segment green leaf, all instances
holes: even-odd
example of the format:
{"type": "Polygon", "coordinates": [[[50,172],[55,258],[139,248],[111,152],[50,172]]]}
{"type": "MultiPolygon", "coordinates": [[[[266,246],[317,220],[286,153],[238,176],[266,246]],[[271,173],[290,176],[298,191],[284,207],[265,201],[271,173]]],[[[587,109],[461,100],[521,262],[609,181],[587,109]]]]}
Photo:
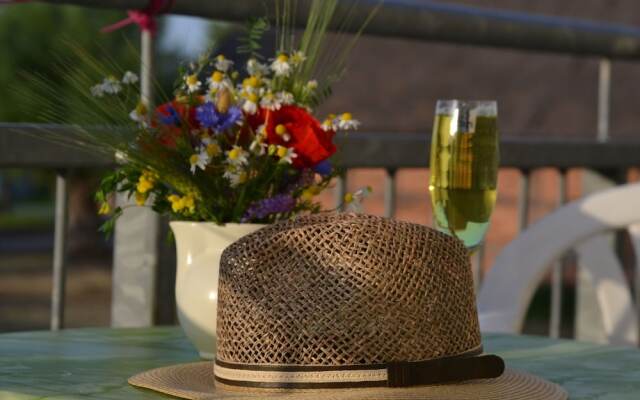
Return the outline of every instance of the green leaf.
{"type": "Polygon", "coordinates": [[[238,40],[240,44],[237,49],[238,54],[247,54],[251,57],[259,59],[263,58],[260,53],[261,47],[260,41],[269,28],[269,23],[267,17],[262,17],[258,18],[251,18],[249,19],[245,28],[245,36],[239,38],[238,40]]]}

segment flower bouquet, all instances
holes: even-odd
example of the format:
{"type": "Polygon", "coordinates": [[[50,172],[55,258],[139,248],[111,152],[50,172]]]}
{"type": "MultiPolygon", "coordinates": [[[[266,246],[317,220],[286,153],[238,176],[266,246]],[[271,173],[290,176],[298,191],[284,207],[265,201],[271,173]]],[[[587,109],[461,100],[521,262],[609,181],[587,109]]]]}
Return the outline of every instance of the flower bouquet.
{"type": "MultiPolygon", "coordinates": [[[[119,162],[116,168],[105,176],[96,195],[101,214],[111,215],[102,229],[110,233],[123,210],[122,206],[112,207],[111,197],[118,192],[127,193],[140,207],[145,205],[173,220],[225,223],[269,223],[299,214],[320,211],[320,205],[314,199],[338,173],[328,160],[336,151],[334,140],[337,131],[355,130],[360,123],[347,112],[317,119],[312,112],[331,92],[331,86],[343,73],[347,56],[358,35],[341,41],[341,46],[328,42],[328,27],[337,7],[337,1],[312,1],[307,26],[298,39],[294,36],[293,13],[295,2],[284,0],[276,16],[277,48],[271,58],[262,56],[259,37],[270,30],[267,18],[250,21],[238,52],[249,61],[240,66],[225,55],[208,52],[195,61],[181,66],[173,92],[156,107],[151,107],[148,100],[140,97],[139,78],[134,72],[120,70],[115,63],[97,59],[88,54],[81,54],[96,73],[95,77],[88,73],[74,78],[81,100],[78,104],[86,109],[84,121],[74,123],[76,134],[72,136],[57,136],[58,140],[117,157],[119,162]]],[[[56,97],[49,97],[48,123],[56,117],[56,97]]],[[[357,201],[367,190],[346,196],[349,202],[357,201]]]]}
{"type": "MultiPolygon", "coordinates": [[[[298,38],[294,29],[295,0],[278,0],[275,16],[276,49],[266,57],[262,55],[259,37],[270,32],[268,19],[251,20],[238,52],[246,61],[236,63],[225,55],[209,52],[181,67],[171,94],[165,95],[157,84],[156,92],[163,98],[155,108],[140,93],[141,79],[132,72],[123,70],[107,56],[97,59],[74,45],[76,52],[91,68],[91,72],[76,72],[68,61],[60,66],[72,82],[77,95],[68,97],[74,104],[64,104],[45,78],[34,77],[41,89],[39,102],[47,122],[61,122],[72,127],[72,135],[49,132],[57,141],[116,158],[117,166],[104,177],[96,194],[101,213],[110,216],[102,229],[111,232],[116,221],[130,205],[112,207],[114,194],[123,193],[134,199],[137,205],[150,207],[158,213],[169,216],[176,240],[177,262],[176,294],[178,317],[185,332],[205,359],[212,357],[215,343],[217,294],[217,276],[221,252],[231,242],[269,223],[301,214],[318,212],[321,206],[314,199],[338,173],[328,159],[337,151],[334,141],[336,132],[356,129],[360,123],[348,112],[317,119],[312,112],[331,92],[331,86],[343,73],[348,55],[359,34],[346,38],[328,32],[329,25],[346,26],[346,21],[332,21],[338,5],[338,0],[312,0],[306,27],[298,38]],[[74,110],[72,121],[64,110],[74,110]]],[[[368,192],[367,188],[345,196],[345,202],[355,207],[368,192]]]]}

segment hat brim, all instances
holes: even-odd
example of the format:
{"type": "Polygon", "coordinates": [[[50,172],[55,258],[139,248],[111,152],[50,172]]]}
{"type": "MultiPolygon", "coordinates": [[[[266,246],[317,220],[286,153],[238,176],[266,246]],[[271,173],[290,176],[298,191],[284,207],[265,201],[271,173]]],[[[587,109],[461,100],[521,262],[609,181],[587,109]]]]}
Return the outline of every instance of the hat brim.
{"type": "Polygon", "coordinates": [[[569,399],[567,392],[558,385],[522,371],[507,369],[500,378],[471,381],[461,383],[401,388],[330,389],[288,392],[262,390],[258,392],[254,389],[246,390],[214,383],[213,368],[212,362],[196,362],[198,363],[181,364],[150,370],[131,377],[128,382],[134,386],[152,390],[184,399],[197,400],[250,400],[274,398],[296,400],[318,399],[329,400],[333,399],[350,400],[471,400],[532,400],[536,399],[557,400],[569,399]]]}

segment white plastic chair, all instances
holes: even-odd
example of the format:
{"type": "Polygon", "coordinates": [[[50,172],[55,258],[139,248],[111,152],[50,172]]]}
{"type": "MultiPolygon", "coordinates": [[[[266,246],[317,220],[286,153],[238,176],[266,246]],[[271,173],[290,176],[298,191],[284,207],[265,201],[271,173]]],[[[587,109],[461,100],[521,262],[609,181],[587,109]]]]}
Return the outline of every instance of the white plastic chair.
{"type": "Polygon", "coordinates": [[[602,320],[601,326],[606,343],[638,345],[638,317],[630,289],[609,240],[600,234],[627,227],[633,239],[636,255],[640,255],[640,184],[630,184],[599,192],[563,206],[525,230],[500,253],[484,280],[478,298],[478,305],[481,329],[487,332],[519,333],[522,329],[527,309],[537,287],[544,276],[548,266],[570,249],[576,249],[579,267],[584,269],[592,286],[602,320]]]}

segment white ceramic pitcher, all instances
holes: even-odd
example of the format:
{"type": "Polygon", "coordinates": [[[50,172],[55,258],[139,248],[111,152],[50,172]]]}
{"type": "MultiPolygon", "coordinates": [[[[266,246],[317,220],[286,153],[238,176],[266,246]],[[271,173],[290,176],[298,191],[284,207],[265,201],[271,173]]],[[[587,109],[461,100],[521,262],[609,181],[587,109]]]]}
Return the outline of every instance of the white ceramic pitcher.
{"type": "Polygon", "coordinates": [[[217,307],[217,295],[220,258],[224,249],[236,240],[265,226],[261,224],[246,224],[230,223],[223,226],[204,222],[177,222],[169,223],[175,235],[177,254],[176,294],[177,311],[179,322],[186,335],[196,348],[202,358],[211,359],[215,358],[215,342],[217,307]]]}

